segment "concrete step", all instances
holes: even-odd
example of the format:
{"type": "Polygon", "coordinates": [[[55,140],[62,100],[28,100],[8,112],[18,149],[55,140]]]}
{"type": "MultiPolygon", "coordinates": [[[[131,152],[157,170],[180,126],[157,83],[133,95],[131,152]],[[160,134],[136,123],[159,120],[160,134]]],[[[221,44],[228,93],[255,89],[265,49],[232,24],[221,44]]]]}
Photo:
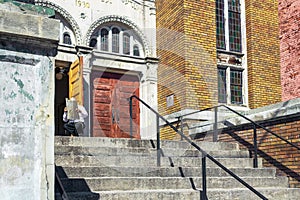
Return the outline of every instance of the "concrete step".
{"type": "MultiPolygon", "coordinates": [[[[57,171],[61,178],[75,178],[86,177],[84,178],[93,177],[201,177],[202,172],[202,168],[190,167],[129,167],[119,167],[115,166],[115,167],[60,167],[59,166],[57,171]]],[[[275,169],[271,168],[263,168],[259,169],[249,168],[231,168],[230,170],[237,175],[241,177],[275,177],[275,169]]],[[[226,172],[219,168],[207,168],[207,177],[229,177],[230,175],[226,173],[226,172]]]]}
{"type": "MultiPolygon", "coordinates": [[[[129,148],[125,148],[103,147],[91,147],[71,146],[55,146],[55,155],[85,155],[89,156],[94,155],[120,155],[151,156],[149,155],[155,156],[157,151],[156,149],[152,149],[139,147],[133,148],[134,147],[129,148]]],[[[210,151],[210,150],[206,152],[216,158],[249,158],[249,151],[233,150],[220,150],[210,151]]],[[[177,149],[166,148],[162,150],[164,156],[176,156],[197,157],[201,157],[202,153],[197,150],[177,149]]]]}
{"type": "MultiPolygon", "coordinates": [[[[153,167],[157,166],[157,156],[108,156],[104,155],[96,156],[69,155],[68,155],[55,155],[55,163],[60,166],[67,166],[71,167],[78,166],[122,166],[153,166],[153,167]]],[[[165,167],[170,166],[174,166],[181,167],[179,166],[192,167],[198,167],[202,166],[202,162],[200,157],[161,157],[161,166],[165,167]]],[[[253,168],[253,158],[215,158],[220,162],[226,167],[235,168],[253,168]]],[[[216,165],[211,161],[207,158],[207,167],[215,167],[216,165]]],[[[259,167],[262,167],[262,159],[259,159],[259,167]]]]}
{"type": "MultiPolygon", "coordinates": [[[[93,191],[99,191],[122,190],[155,190],[163,188],[164,189],[190,189],[197,188],[202,189],[202,178],[194,178],[174,177],[170,178],[152,177],[100,177],[98,178],[85,178],[63,179],[62,182],[67,192],[86,192],[89,188],[93,191]]],[[[241,178],[255,188],[260,188],[267,187],[269,188],[288,187],[288,180],[286,177],[268,178],[262,178],[259,177],[255,178],[241,178]]],[[[207,189],[213,188],[214,189],[220,188],[221,189],[229,188],[227,189],[240,188],[244,187],[237,181],[233,178],[229,177],[214,177],[212,178],[207,178],[207,189]]]]}
{"type": "MultiPolygon", "coordinates": [[[[73,137],[55,136],[55,146],[72,146],[95,147],[133,147],[152,148],[156,148],[156,140],[139,140],[133,139],[117,138],[95,137],[73,137]]],[[[198,141],[200,142],[193,141],[205,150],[239,150],[239,146],[235,143],[215,142],[206,142],[198,141]]],[[[184,141],[175,141],[161,140],[161,146],[165,148],[176,148],[174,149],[183,148],[185,149],[190,148],[192,149],[191,145],[184,141]]]]}
{"type": "MultiPolygon", "coordinates": [[[[146,190],[124,191],[116,191],[118,190],[110,191],[105,191],[90,193],[92,192],[81,192],[69,193],[70,199],[91,200],[121,200],[130,200],[134,199],[139,200],[178,200],[200,200],[200,191],[189,189],[181,189],[176,190],[172,189],[171,190],[163,189],[160,190],[146,190]],[[98,199],[95,194],[95,193],[99,194],[98,199]]],[[[215,200],[245,200],[243,199],[252,200],[257,200],[261,199],[248,189],[229,189],[211,189],[207,191],[207,195],[208,199],[215,200]]],[[[258,192],[259,191],[269,199],[276,200],[298,200],[300,195],[300,189],[282,188],[258,188],[258,192]]]]}

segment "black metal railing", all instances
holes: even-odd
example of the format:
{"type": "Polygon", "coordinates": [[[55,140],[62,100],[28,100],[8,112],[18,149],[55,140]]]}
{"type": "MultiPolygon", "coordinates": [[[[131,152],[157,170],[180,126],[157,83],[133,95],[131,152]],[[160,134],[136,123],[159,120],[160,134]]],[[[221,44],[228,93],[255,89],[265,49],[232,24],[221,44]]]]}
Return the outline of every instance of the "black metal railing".
{"type": "MultiPolygon", "coordinates": [[[[240,113],[225,105],[218,105],[220,106],[216,106],[197,111],[193,112],[183,115],[177,117],[180,122],[182,128],[183,126],[184,117],[195,114],[205,111],[214,109],[214,115],[213,134],[213,141],[217,141],[219,131],[218,130],[218,126],[217,124],[219,123],[217,119],[218,115],[218,108],[223,107],[230,111],[231,112],[241,117],[251,123],[253,127],[253,144],[254,158],[253,167],[256,168],[258,167],[258,154],[257,135],[257,128],[261,128],[262,129],[290,145],[300,151],[300,147],[294,144],[280,136],[272,131],[256,122],[255,122],[244,115],[240,113]]],[[[224,121],[221,122],[224,123],[224,121]]]]}
{"type": "Polygon", "coordinates": [[[267,200],[267,198],[235,174],[218,161],[212,156],[202,149],[195,143],[189,138],[180,131],[167,120],[151,107],[137,96],[134,95],[129,98],[130,111],[129,109],[130,115],[130,133],[131,139],[133,136],[133,107],[132,109],[133,102],[132,102],[134,97],[136,99],[150,110],[156,115],[157,129],[157,166],[160,167],[161,161],[161,154],[160,139],[160,135],[159,118],[163,121],[178,134],[186,141],[200,152],[202,153],[202,183],[201,200],[207,200],[207,196],[206,165],[206,158],[210,159],[210,160],[226,172],[251,191],[259,197],[264,200],[267,200]]]}
{"type": "Polygon", "coordinates": [[[64,188],[60,178],[58,174],[56,168],[57,170],[56,164],[55,166],[55,181],[56,187],[58,190],[61,196],[62,200],[69,200],[69,198],[64,188]]]}

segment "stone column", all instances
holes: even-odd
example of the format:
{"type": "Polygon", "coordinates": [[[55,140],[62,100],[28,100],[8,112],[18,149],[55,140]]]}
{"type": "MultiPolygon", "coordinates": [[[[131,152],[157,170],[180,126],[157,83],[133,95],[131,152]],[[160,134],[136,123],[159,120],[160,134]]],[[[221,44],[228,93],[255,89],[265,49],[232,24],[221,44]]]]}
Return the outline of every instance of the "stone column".
{"type": "MultiPolygon", "coordinates": [[[[145,79],[141,81],[141,99],[145,101],[151,107],[157,111],[157,74],[158,60],[155,58],[147,58],[146,60],[147,70],[145,75],[145,79]]],[[[156,139],[156,125],[157,127],[156,120],[156,115],[147,108],[141,104],[140,105],[141,115],[141,119],[140,123],[141,131],[140,131],[142,140],[143,139],[156,139]]]]}
{"type": "Polygon", "coordinates": [[[54,86],[54,57],[56,53],[59,35],[59,22],[56,20],[34,15],[24,14],[17,12],[11,12],[0,7],[0,64],[1,68],[0,79],[0,176],[0,195],[2,200],[15,199],[25,199],[29,200],[42,199],[54,199],[54,86]]]}

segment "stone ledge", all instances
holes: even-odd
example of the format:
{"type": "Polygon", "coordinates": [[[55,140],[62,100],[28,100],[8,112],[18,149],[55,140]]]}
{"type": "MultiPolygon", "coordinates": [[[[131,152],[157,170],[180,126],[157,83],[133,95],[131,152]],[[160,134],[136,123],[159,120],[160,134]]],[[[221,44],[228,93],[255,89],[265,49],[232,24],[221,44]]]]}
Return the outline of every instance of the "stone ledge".
{"type": "Polygon", "coordinates": [[[12,37],[31,38],[35,38],[39,40],[49,40],[58,43],[59,37],[59,30],[60,24],[58,20],[47,18],[40,16],[18,13],[20,12],[12,12],[8,10],[0,10],[0,35],[8,35],[12,37]]]}
{"type": "MultiPolygon", "coordinates": [[[[296,98],[298,99],[293,99],[288,101],[270,105],[263,107],[242,112],[241,113],[251,120],[255,122],[261,122],[277,120],[284,118],[292,117],[300,113],[300,98],[296,98]]],[[[219,119],[219,122],[225,122],[218,125],[218,130],[226,128],[235,127],[245,126],[250,124],[249,121],[241,117],[235,117],[231,114],[227,119],[223,118],[219,119]]],[[[208,121],[206,122],[199,123],[192,125],[193,128],[189,130],[189,135],[193,138],[197,138],[201,136],[203,137],[207,132],[213,131],[213,121],[208,121]]]]}

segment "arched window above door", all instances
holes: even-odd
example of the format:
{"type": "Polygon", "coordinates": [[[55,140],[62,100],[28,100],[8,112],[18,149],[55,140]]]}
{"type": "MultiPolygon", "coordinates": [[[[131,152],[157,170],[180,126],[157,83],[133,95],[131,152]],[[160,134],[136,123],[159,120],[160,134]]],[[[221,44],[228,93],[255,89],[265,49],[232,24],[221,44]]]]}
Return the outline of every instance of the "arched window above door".
{"type": "Polygon", "coordinates": [[[124,55],[141,57],[144,56],[143,46],[141,40],[134,31],[122,25],[118,25],[110,23],[103,25],[95,30],[92,35],[93,35],[90,39],[90,44],[96,44],[93,46],[89,45],[94,48],[94,50],[109,52],[116,54],[120,54],[124,55]]]}

